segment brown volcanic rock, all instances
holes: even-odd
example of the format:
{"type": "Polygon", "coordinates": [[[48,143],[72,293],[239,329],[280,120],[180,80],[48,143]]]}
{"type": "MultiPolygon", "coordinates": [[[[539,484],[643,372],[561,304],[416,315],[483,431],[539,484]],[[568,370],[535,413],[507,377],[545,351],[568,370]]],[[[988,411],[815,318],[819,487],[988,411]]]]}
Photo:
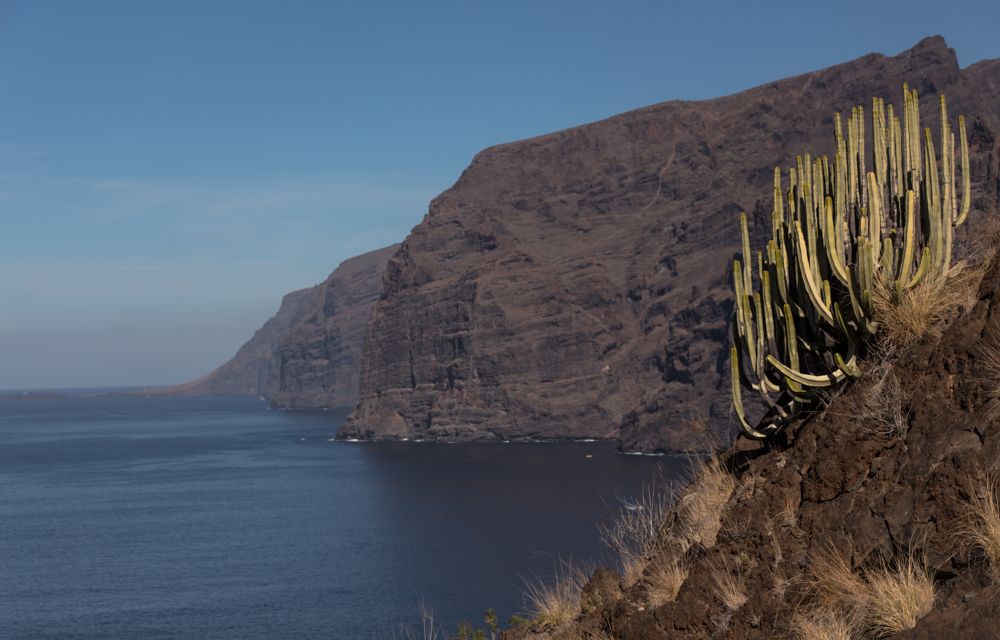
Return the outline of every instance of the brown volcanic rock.
{"type": "Polygon", "coordinates": [[[233,358],[201,379],[183,384],[130,393],[127,395],[162,396],[270,396],[278,390],[280,369],[278,349],[282,336],[311,309],[314,300],[321,291],[321,285],[296,291],[285,295],[277,313],[255,332],[254,336],[241,347],[233,358]]]}
{"type": "Polygon", "coordinates": [[[379,296],[382,273],[390,257],[401,246],[398,244],[344,260],[323,284],[317,286],[310,307],[282,337],[280,347],[280,386],[270,397],[272,408],[337,408],[352,407],[357,404],[361,346],[372,307],[379,296]]]}
{"type": "Polygon", "coordinates": [[[755,248],[769,235],[773,170],[794,164],[796,154],[831,152],[833,114],[878,97],[899,104],[904,80],[922,96],[925,125],[935,127],[937,93],[946,92],[952,117],[962,114],[980,123],[973,175],[976,191],[995,190],[996,172],[985,158],[992,131],[1000,131],[997,60],[980,63],[963,71],[941,37],[933,37],[892,59],[879,54],[714,100],[667,102],[546,136],[494,147],[479,153],[454,186],[439,196],[386,268],[381,298],[372,313],[362,363],[360,404],[340,432],[339,438],[422,438],[443,440],[620,437],[624,450],[678,450],[686,445],[685,419],[706,416],[723,439],[730,437],[727,350],[731,304],[730,264],[739,250],[738,212],[748,211],[755,248]]]}

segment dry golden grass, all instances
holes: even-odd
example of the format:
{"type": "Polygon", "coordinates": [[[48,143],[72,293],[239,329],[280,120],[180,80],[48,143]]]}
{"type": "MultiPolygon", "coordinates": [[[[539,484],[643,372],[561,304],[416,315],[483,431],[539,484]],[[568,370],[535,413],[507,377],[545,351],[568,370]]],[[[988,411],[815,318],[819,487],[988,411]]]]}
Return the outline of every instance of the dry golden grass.
{"type": "Polygon", "coordinates": [[[970,514],[970,523],[964,527],[963,532],[966,538],[973,544],[983,549],[994,580],[1000,580],[1000,505],[997,498],[997,477],[989,477],[985,482],[973,487],[972,493],[969,504],[970,514]]]}
{"type": "Polygon", "coordinates": [[[1000,417],[1000,341],[995,336],[983,339],[976,347],[975,352],[983,364],[982,368],[983,374],[979,379],[985,388],[986,404],[986,419],[991,422],[1000,417]]]}
{"type": "Polygon", "coordinates": [[[899,560],[896,566],[882,565],[867,573],[869,601],[863,617],[865,630],[870,637],[883,638],[913,627],[919,619],[931,611],[935,598],[935,590],[932,575],[922,563],[918,563],[911,555],[899,560]]]}
{"type": "Polygon", "coordinates": [[[650,563],[647,579],[647,591],[648,603],[654,607],[658,607],[668,602],[674,601],[680,589],[688,575],[688,570],[684,562],[670,555],[663,554],[650,563]]]}
{"type": "Polygon", "coordinates": [[[986,263],[995,255],[1000,246],[1000,218],[997,214],[996,206],[988,202],[982,215],[976,224],[975,233],[970,233],[969,237],[968,252],[965,256],[976,260],[981,264],[986,263]]]}
{"type": "Polygon", "coordinates": [[[745,576],[738,572],[733,572],[727,566],[721,569],[714,567],[710,568],[710,575],[716,586],[716,592],[722,601],[727,613],[731,613],[739,609],[749,598],[747,591],[745,576]]]}
{"type": "Polygon", "coordinates": [[[853,571],[848,560],[837,551],[817,555],[813,560],[811,586],[814,594],[810,613],[796,617],[796,630],[804,638],[821,638],[825,636],[806,636],[805,628],[821,633],[826,627],[844,628],[869,638],[883,638],[913,627],[920,618],[931,610],[935,597],[933,578],[925,566],[911,555],[904,556],[892,565],[881,563],[859,574],[853,571]]]}
{"type": "Polygon", "coordinates": [[[584,629],[577,628],[561,630],[552,636],[552,640],[613,640],[613,638],[605,632],[599,629],[584,629]]]}
{"type": "Polygon", "coordinates": [[[715,455],[704,462],[692,481],[687,491],[678,504],[678,519],[681,524],[679,535],[686,549],[696,543],[706,548],[713,546],[720,527],[723,509],[736,486],[736,480],[715,455]]]}
{"type": "Polygon", "coordinates": [[[894,346],[902,346],[925,335],[942,321],[957,306],[967,306],[974,297],[982,272],[982,268],[966,268],[964,264],[957,264],[948,274],[936,277],[927,276],[919,285],[905,292],[899,304],[893,300],[893,283],[877,277],[873,293],[874,317],[878,325],[881,339],[894,346]]]}
{"type": "Polygon", "coordinates": [[[770,541],[774,558],[771,566],[772,570],[777,569],[783,559],[783,555],[778,535],[779,530],[771,519],[768,518],[765,523],[765,530],[770,541]]]}
{"type": "Polygon", "coordinates": [[[644,487],[641,496],[621,508],[619,514],[598,524],[600,537],[603,543],[617,555],[620,573],[629,586],[640,579],[647,564],[667,547],[668,537],[663,528],[664,524],[671,512],[673,492],[671,485],[664,479],[662,467],[658,467],[653,483],[644,487]]]}
{"type": "Polygon", "coordinates": [[[808,615],[797,615],[793,618],[792,627],[796,637],[800,640],[852,640],[853,628],[847,621],[830,612],[815,611],[808,615]]]}
{"type": "Polygon", "coordinates": [[[795,526],[797,519],[796,510],[800,499],[795,495],[786,491],[782,497],[781,503],[782,507],[779,516],[783,525],[788,526],[795,526]]]}
{"type": "Polygon", "coordinates": [[[785,593],[789,587],[801,580],[802,576],[801,574],[789,578],[785,577],[783,573],[773,572],[772,573],[773,584],[770,592],[773,597],[780,601],[784,599],[785,593]]]}
{"type": "Polygon", "coordinates": [[[671,502],[676,492],[660,471],[652,485],[644,488],[640,499],[628,504],[613,518],[599,524],[601,539],[616,554],[622,579],[629,585],[642,581],[648,602],[654,608],[675,599],[688,574],[684,558],[686,551],[696,543],[708,547],[713,546],[720,527],[723,509],[736,485],[736,481],[717,457],[711,456],[693,474],[693,479],[678,501],[671,502]]]}
{"type": "Polygon", "coordinates": [[[861,577],[852,571],[850,561],[835,549],[825,553],[817,554],[812,560],[811,572],[813,576],[809,583],[814,592],[814,606],[815,610],[853,622],[865,605],[866,599],[867,585],[861,577]]]}
{"type": "Polygon", "coordinates": [[[580,595],[592,572],[592,568],[574,564],[570,561],[556,561],[552,576],[525,579],[524,598],[528,615],[536,622],[546,627],[558,627],[576,617],[581,611],[580,595]]]}
{"type": "Polygon", "coordinates": [[[425,601],[419,601],[418,610],[421,620],[421,628],[418,632],[410,624],[403,624],[384,630],[377,634],[373,632],[373,639],[386,640],[436,640],[440,638],[445,639],[444,629],[434,623],[434,614],[432,608],[425,601]]]}
{"type": "Polygon", "coordinates": [[[897,436],[904,435],[908,428],[909,408],[910,399],[903,390],[898,379],[890,366],[887,365],[872,371],[870,385],[864,394],[857,416],[863,423],[866,432],[875,437],[887,440],[897,436]]]}

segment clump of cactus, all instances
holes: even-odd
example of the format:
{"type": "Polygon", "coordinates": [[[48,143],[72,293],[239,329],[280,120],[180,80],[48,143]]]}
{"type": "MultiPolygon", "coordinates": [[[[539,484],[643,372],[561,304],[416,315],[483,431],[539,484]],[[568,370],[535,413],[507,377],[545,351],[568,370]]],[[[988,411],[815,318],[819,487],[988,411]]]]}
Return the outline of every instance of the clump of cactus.
{"type": "Polygon", "coordinates": [[[940,171],[930,129],[921,136],[917,92],[903,85],[904,101],[902,121],[879,99],[873,98],[871,119],[873,146],[871,155],[874,171],[866,171],[864,108],[856,106],[847,122],[847,137],[843,137],[840,114],[835,117],[836,150],[833,161],[798,157],[796,167],[790,168],[788,189],[783,191],[780,169],[775,168],[772,237],[765,250],[751,255],[746,215],[741,215],[743,262],[736,260],[733,269],[735,299],[731,359],[733,404],[745,435],[759,440],[775,436],[808,404],[816,402],[826,390],[861,374],[857,362],[868,340],[879,330],[873,315],[873,292],[877,280],[890,287],[896,303],[925,279],[944,277],[951,268],[953,228],[964,223],[970,204],[968,154],[964,118],[959,118],[962,188],[960,205],[956,194],[955,137],[948,122],[944,95],[940,97],[941,147],[940,171]],[[741,387],[760,394],[769,409],[757,427],[747,422],[741,397],[741,387]]]}

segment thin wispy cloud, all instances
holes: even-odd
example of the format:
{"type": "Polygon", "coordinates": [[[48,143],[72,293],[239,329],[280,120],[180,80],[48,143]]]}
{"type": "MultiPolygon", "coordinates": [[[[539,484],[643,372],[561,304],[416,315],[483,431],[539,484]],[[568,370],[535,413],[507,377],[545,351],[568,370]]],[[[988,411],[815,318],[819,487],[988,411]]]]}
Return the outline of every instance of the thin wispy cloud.
{"type": "Polygon", "coordinates": [[[29,200],[37,206],[40,194],[51,193],[54,200],[58,195],[73,192],[77,198],[70,208],[74,213],[88,215],[92,221],[110,221],[168,210],[179,217],[209,217],[236,213],[242,216],[264,214],[302,207],[327,207],[330,212],[364,206],[373,208],[396,207],[419,211],[418,219],[436,193],[433,189],[357,182],[310,180],[195,185],[147,180],[96,179],[83,177],[49,177],[41,175],[0,173],[0,192],[8,201],[29,200]]]}

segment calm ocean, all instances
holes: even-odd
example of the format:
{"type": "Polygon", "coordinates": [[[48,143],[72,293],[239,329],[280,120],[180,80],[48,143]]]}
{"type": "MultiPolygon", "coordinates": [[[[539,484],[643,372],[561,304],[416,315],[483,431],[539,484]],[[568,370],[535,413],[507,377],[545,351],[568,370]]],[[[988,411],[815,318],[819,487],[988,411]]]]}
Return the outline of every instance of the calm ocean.
{"type": "Polygon", "coordinates": [[[657,461],[680,473],[686,463],[678,459],[617,455],[609,443],[496,444],[348,443],[330,441],[345,415],[331,412],[271,412],[263,400],[243,398],[74,398],[0,402],[0,637],[71,639],[254,639],[373,638],[393,624],[417,621],[417,601],[424,600],[450,632],[464,618],[481,627],[484,609],[494,607],[502,622],[523,609],[521,576],[552,573],[555,558],[598,559],[602,554],[596,524],[652,479],[657,461]]]}

